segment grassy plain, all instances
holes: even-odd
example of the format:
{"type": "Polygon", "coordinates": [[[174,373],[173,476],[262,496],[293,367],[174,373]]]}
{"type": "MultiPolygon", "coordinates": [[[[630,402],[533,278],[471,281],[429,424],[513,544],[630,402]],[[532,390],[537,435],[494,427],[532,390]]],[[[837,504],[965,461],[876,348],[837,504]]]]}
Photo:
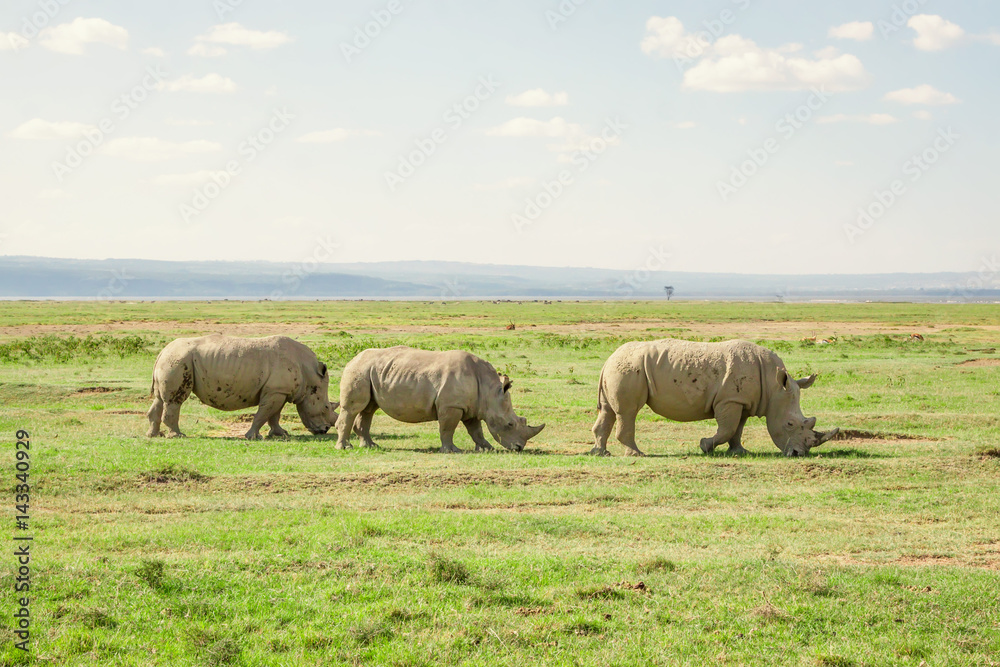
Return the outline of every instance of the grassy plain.
{"type": "MultiPolygon", "coordinates": [[[[1000,665],[1000,308],[995,306],[886,304],[824,305],[632,302],[14,303],[0,303],[0,427],[6,503],[14,506],[14,431],[27,428],[32,436],[32,662],[61,665],[574,665],[1000,665]],[[376,414],[373,434],[383,451],[335,451],[333,436],[311,437],[288,407],[283,422],[292,439],[243,442],[246,414],[220,413],[189,399],[180,418],[188,439],[145,439],[151,366],[159,347],[176,337],[214,331],[244,335],[288,334],[313,346],[338,380],[343,364],[364,347],[404,343],[431,349],[468,348],[512,376],[518,413],[549,426],[522,454],[439,455],[436,425],[403,425],[376,414]],[[853,438],[827,444],[808,459],[783,459],[757,419],[747,429],[748,457],[702,456],[696,444],[715,424],[676,424],[642,413],[636,439],[649,458],[586,458],[596,406],[596,381],[602,361],[623,341],[668,336],[706,340],[744,337],[775,348],[796,374],[821,373],[820,382],[804,394],[803,410],[825,428],[851,429],[853,438]],[[825,346],[801,340],[813,336],[836,340],[825,346]]],[[[15,565],[11,546],[0,559],[2,665],[24,662],[9,632],[15,565]]],[[[464,432],[455,444],[472,448],[464,432]]]]}

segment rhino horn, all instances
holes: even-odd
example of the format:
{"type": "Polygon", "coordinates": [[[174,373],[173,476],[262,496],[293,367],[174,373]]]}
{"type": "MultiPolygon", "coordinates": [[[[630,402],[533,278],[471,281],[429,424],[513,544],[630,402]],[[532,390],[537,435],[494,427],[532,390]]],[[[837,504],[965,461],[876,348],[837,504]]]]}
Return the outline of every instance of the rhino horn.
{"type": "Polygon", "coordinates": [[[526,425],[521,428],[521,432],[524,437],[526,441],[536,436],[545,428],[545,424],[537,426],[528,426],[526,425]]]}
{"type": "Polygon", "coordinates": [[[831,430],[820,434],[820,438],[815,447],[835,438],[839,434],[840,430],[839,428],[835,428],[831,430]]]}
{"type": "Polygon", "coordinates": [[[813,385],[817,379],[818,375],[814,373],[807,378],[796,380],[796,383],[799,385],[800,389],[807,389],[813,385]]]}

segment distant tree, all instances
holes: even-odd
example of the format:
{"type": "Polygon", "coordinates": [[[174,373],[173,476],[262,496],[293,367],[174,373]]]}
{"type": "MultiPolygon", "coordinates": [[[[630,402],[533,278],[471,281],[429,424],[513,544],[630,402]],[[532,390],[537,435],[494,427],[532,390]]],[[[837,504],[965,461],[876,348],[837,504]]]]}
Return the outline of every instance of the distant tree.
{"type": "Polygon", "coordinates": [[[674,293],[675,289],[673,286],[665,286],[664,288],[668,301],[669,301],[674,293]]]}

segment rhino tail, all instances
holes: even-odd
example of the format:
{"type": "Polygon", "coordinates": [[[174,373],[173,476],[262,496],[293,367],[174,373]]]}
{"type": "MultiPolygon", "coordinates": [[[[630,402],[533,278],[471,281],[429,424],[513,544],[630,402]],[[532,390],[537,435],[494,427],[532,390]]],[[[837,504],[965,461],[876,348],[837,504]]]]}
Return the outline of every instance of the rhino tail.
{"type": "Polygon", "coordinates": [[[598,403],[597,408],[599,413],[607,403],[607,399],[605,394],[604,377],[604,367],[602,367],[599,382],[598,403]]]}

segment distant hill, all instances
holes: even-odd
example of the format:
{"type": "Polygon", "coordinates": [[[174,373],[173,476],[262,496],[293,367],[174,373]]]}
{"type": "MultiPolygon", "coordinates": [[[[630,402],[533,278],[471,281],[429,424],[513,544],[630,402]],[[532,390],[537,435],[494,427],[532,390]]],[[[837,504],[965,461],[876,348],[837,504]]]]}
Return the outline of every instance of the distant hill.
{"type": "Polygon", "coordinates": [[[85,260],[11,256],[0,257],[0,298],[239,298],[266,299],[367,298],[664,298],[664,286],[674,286],[674,299],[814,300],[987,301],[1000,301],[1000,277],[983,278],[971,273],[827,275],[759,275],[514,266],[453,262],[419,261],[316,265],[266,262],[174,262],[131,259],[85,260]]]}

